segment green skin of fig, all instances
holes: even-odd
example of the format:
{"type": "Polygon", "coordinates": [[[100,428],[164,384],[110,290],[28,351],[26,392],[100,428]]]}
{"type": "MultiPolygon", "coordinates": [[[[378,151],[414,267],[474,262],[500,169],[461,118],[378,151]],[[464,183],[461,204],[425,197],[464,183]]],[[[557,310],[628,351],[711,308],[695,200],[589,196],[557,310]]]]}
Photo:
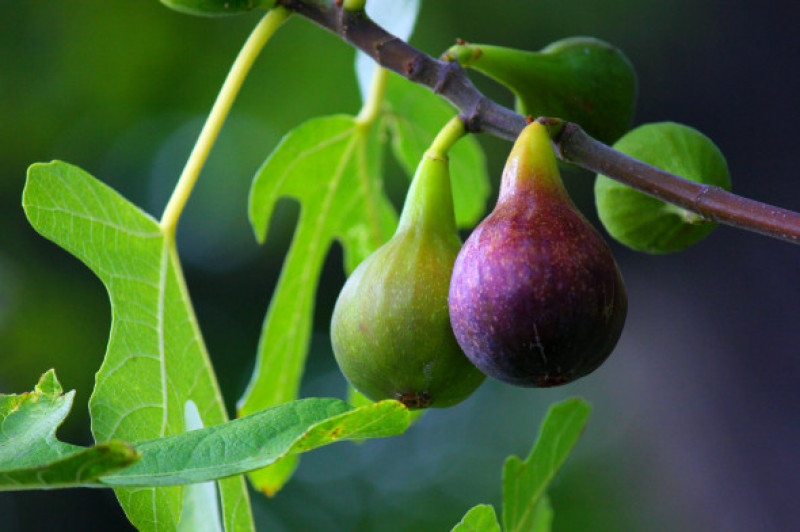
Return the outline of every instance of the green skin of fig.
{"type": "Polygon", "coordinates": [[[494,211],[472,233],[457,258],[450,287],[449,304],[452,326],[459,343],[469,359],[487,375],[514,385],[529,387],[549,387],[568,383],[593,371],[610,355],[621,333],[627,310],[627,299],[621,276],[609,248],[599,234],[575,208],[561,184],[554,157],[545,164],[531,160],[518,141],[504,173],[499,202],[494,211]]]}
{"type": "Polygon", "coordinates": [[[335,305],[331,326],[331,339],[337,363],[348,381],[363,394],[372,400],[397,399],[410,408],[447,407],[465,400],[486,377],[468,361],[456,341],[450,326],[447,300],[452,267],[461,245],[456,233],[449,181],[443,161],[427,159],[421,164],[428,166],[426,187],[420,185],[420,179],[415,178],[398,230],[391,240],[363,261],[348,279],[335,305]],[[435,196],[447,193],[445,208],[435,196]]]}
{"type": "Polygon", "coordinates": [[[634,68],[626,56],[618,49],[606,42],[591,37],[573,37],[554,42],[538,52],[534,52],[481,44],[462,44],[451,47],[444,56],[457,60],[463,66],[475,69],[509,87],[516,94],[516,110],[525,115],[556,117],[579,124],[592,136],[610,145],[627,131],[632,121],[637,93],[637,81],[634,68]]]}

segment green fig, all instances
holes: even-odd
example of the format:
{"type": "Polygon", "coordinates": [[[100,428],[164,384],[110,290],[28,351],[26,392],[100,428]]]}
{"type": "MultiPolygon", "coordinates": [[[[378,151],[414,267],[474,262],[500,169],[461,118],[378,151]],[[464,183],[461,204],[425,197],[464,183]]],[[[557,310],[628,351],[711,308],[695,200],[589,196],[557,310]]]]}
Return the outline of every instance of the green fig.
{"type": "Polygon", "coordinates": [[[516,95],[517,110],[524,115],[555,117],[577,123],[592,136],[607,144],[611,144],[627,131],[632,121],[637,91],[637,81],[634,67],[622,52],[610,44],[594,38],[574,37],[554,42],[538,52],[481,44],[459,44],[452,47],[444,54],[445,59],[457,60],[462,66],[475,69],[505,85],[516,95]]]}
{"type": "Polygon", "coordinates": [[[511,384],[528,387],[549,387],[568,383],[593,371],[610,355],[621,333],[627,312],[627,299],[623,281],[608,245],[575,207],[564,188],[546,126],[536,121],[525,128],[516,142],[504,170],[498,202],[492,213],[473,231],[460,252],[454,266],[449,295],[449,307],[452,325],[457,340],[469,359],[487,375],[511,384]]]}
{"type": "Polygon", "coordinates": [[[427,152],[423,157],[410,187],[396,233],[387,243],[365,259],[347,280],[336,302],[331,322],[331,339],[336,360],[343,374],[356,389],[372,400],[397,399],[410,408],[445,407],[456,404],[468,397],[484,381],[484,375],[473,366],[461,351],[450,327],[447,298],[452,267],[461,244],[456,229],[447,159],[427,152]]]}
{"type": "MultiPolygon", "coordinates": [[[[683,250],[708,235],[718,225],[682,208],[659,200],[602,175],[598,175],[595,184],[595,196],[599,218],[610,235],[623,244],[635,250],[655,254],[668,253],[683,250]]],[[[613,145],[615,149],[641,161],[689,180],[708,185],[717,186],[729,191],[731,187],[730,175],[724,155],[709,138],[691,127],[671,122],[663,122],[643,125],[629,132],[613,145]]]]}

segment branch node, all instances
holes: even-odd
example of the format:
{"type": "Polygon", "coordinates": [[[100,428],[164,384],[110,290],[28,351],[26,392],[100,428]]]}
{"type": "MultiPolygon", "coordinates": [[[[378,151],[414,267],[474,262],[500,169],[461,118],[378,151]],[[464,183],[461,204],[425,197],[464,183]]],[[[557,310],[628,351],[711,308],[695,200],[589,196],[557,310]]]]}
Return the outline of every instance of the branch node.
{"type": "Polygon", "coordinates": [[[475,101],[471,108],[467,109],[462,118],[464,122],[466,130],[470,133],[478,133],[483,131],[483,124],[482,117],[489,102],[487,97],[483,96],[475,101]]]}
{"type": "Polygon", "coordinates": [[[697,214],[706,219],[712,221],[717,221],[716,217],[712,213],[708,213],[705,207],[705,200],[714,190],[720,188],[710,185],[703,185],[693,198],[692,203],[697,214]]]}
{"type": "Polygon", "coordinates": [[[567,147],[570,145],[569,140],[573,135],[582,131],[582,129],[576,124],[572,122],[567,122],[561,130],[552,140],[556,153],[563,161],[572,163],[573,162],[571,158],[567,153],[567,147]]]}
{"type": "Polygon", "coordinates": [[[438,77],[432,89],[435,94],[442,94],[451,79],[455,74],[456,71],[460,68],[457,63],[449,62],[443,64],[438,77]]]}
{"type": "Polygon", "coordinates": [[[473,112],[468,115],[463,113],[459,115],[459,116],[464,124],[465,130],[469,133],[477,133],[481,131],[480,122],[480,118],[478,114],[473,112]]]}

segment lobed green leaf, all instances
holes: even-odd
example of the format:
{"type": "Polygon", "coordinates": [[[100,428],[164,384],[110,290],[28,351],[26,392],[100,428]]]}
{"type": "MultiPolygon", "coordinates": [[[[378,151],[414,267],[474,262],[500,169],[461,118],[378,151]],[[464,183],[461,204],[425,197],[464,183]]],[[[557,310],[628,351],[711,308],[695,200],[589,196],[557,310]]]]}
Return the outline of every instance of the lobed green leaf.
{"type": "MultiPolygon", "coordinates": [[[[82,260],[100,279],[106,287],[111,303],[112,323],[108,347],[90,402],[93,434],[99,443],[112,440],[137,441],[170,436],[184,431],[184,406],[188,400],[197,405],[204,427],[226,422],[227,416],[185,285],[173,239],[164,235],[156,221],[110,188],[75,166],[57,161],[30,166],[23,196],[23,205],[31,225],[39,232],[82,260]]],[[[141,530],[175,530],[182,510],[183,487],[117,490],[117,495],[129,519],[141,530]]],[[[221,480],[219,484],[226,529],[253,529],[248,495],[242,478],[221,480]]]]}
{"type": "Polygon", "coordinates": [[[18,395],[0,394],[0,491],[8,490],[41,489],[75,487],[96,481],[102,475],[128,467],[139,459],[138,453],[129,445],[116,441],[91,447],[87,449],[62,442],[56,439],[55,432],[71,409],[74,392],[64,394],[53,369],[43,375],[33,391],[18,395]]]}
{"type": "MultiPolygon", "coordinates": [[[[338,399],[313,398],[290,402],[235,420],[131,445],[117,441],[86,448],[71,445],[55,440],[55,430],[70,411],[73,393],[63,394],[52,370],[42,377],[34,392],[20,395],[0,395],[0,490],[75,487],[110,487],[145,488],[194,484],[190,499],[184,505],[180,522],[182,529],[192,529],[192,524],[215,515],[215,484],[199,484],[261,468],[283,458],[340,441],[354,441],[398,435],[408,428],[410,421],[409,411],[398,401],[383,401],[361,407],[354,407],[338,399]]],[[[195,425],[200,413],[192,402],[186,404],[187,429],[195,425]]]]}
{"type": "Polygon", "coordinates": [[[513,455],[506,460],[503,473],[503,522],[505,532],[539,531],[548,530],[552,519],[552,510],[544,499],[546,489],[578,440],[584,428],[591,410],[590,405],[581,399],[572,398],[551,407],[543,423],[538,440],[527,459],[523,461],[513,455]]]}
{"type": "Polygon", "coordinates": [[[118,473],[105,476],[101,479],[104,484],[112,486],[166,486],[202,482],[262,468],[287,456],[302,453],[334,442],[392,436],[400,434],[406,430],[409,424],[408,410],[398,401],[384,401],[356,409],[341,400],[328,398],[308,398],[287,403],[222,424],[150,441],[137,443],[133,446],[143,456],[136,465],[118,473]]]}
{"type": "MultiPolygon", "coordinates": [[[[259,240],[264,241],[275,204],[282,197],[294,198],[301,203],[299,221],[265,320],[258,349],[256,367],[248,389],[239,404],[239,415],[243,416],[296,399],[304,367],[310,337],[316,289],[321,268],[330,247],[336,239],[344,245],[346,270],[352,271],[359,262],[391,236],[396,225],[396,213],[384,194],[380,170],[380,144],[375,128],[368,129],[350,116],[339,115],[312,119],[287,134],[257,173],[251,191],[249,209],[250,219],[259,240]]],[[[251,479],[257,488],[268,494],[276,492],[292,474],[295,463],[283,463],[253,474],[251,479]]]]}

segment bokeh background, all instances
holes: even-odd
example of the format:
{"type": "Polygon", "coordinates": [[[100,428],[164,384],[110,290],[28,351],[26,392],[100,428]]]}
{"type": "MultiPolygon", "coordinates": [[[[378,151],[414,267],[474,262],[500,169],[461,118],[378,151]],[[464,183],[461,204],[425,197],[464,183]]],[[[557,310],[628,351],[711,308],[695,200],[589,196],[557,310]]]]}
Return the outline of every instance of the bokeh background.
{"type": "MultiPolygon", "coordinates": [[[[588,429],[552,490],[556,531],[781,531],[800,530],[800,247],[722,226],[699,245],[673,256],[642,256],[612,243],[629,292],[629,318],[619,346],[608,362],[589,378],[555,390],[523,390],[488,381],[470,400],[450,410],[430,412],[405,436],[360,445],[340,444],[304,456],[294,481],[272,500],[253,494],[254,511],[261,531],[449,530],[474,503],[500,503],[500,470],[507,454],[527,454],[547,405],[561,398],[580,394],[595,405],[588,429]]],[[[100,282],[78,261],[34,233],[19,206],[27,165],[59,158],[82,167],[158,217],[227,69],[258,16],[206,19],[176,14],[152,0],[33,2],[0,0],[0,392],[29,391],[42,372],[54,366],[66,389],[77,389],[75,408],[58,434],[72,443],[90,443],[86,405],[105,347],[110,320],[107,298],[100,282]]],[[[535,0],[528,1],[426,0],[412,43],[436,56],[458,38],[535,49],[568,35],[594,35],[622,47],[639,71],[640,92],[636,123],[673,120],[694,126],[715,140],[727,157],[737,193],[800,211],[800,154],[796,124],[800,121],[800,3],[790,1],[698,0],[535,0]]],[[[231,412],[247,381],[263,317],[297,218],[297,206],[287,201],[277,211],[266,246],[258,247],[244,215],[250,178],[283,133],[311,116],[358,111],[359,97],[352,69],[353,51],[336,38],[299,19],[290,21],[268,46],[249,77],[179,228],[179,243],[192,296],[231,412]]],[[[123,530],[130,529],[110,490],[81,490],[0,494],[0,529],[7,531],[56,530],[123,530]]],[[[334,364],[327,335],[329,316],[343,277],[341,250],[332,249],[320,285],[313,344],[302,394],[341,396],[345,385],[334,364]]],[[[580,208],[596,223],[590,173],[569,169],[565,179],[580,208]]],[[[482,136],[495,186],[511,144],[482,136]]],[[[407,178],[391,163],[385,175],[394,198],[400,201],[407,178]]],[[[509,93],[476,76],[476,82],[491,96],[511,106],[509,93]]]]}

